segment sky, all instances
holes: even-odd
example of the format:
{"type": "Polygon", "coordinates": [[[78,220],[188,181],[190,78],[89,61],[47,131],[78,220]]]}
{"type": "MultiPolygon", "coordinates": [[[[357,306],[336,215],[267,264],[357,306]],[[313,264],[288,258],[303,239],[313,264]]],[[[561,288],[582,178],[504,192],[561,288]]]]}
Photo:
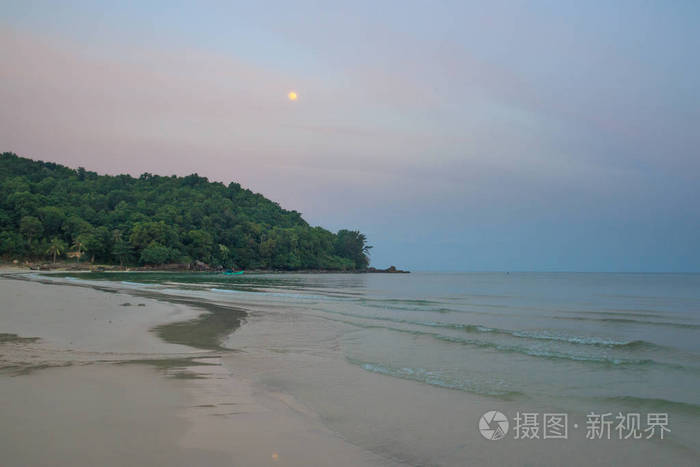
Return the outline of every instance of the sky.
{"type": "Polygon", "coordinates": [[[303,214],[308,223],[332,229],[361,229],[372,243],[372,265],[424,270],[477,271],[700,271],[700,27],[699,1],[526,1],[180,2],[0,1],[0,151],[105,173],[199,174],[224,183],[234,181],[303,214]],[[290,90],[299,93],[296,102],[286,98],[290,90]]]}

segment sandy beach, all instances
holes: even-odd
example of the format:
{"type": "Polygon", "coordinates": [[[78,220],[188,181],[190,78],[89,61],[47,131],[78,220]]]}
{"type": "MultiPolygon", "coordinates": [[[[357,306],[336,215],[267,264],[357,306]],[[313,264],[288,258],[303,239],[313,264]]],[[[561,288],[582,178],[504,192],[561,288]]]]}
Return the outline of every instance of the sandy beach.
{"type": "Polygon", "coordinates": [[[223,354],[162,341],[151,329],[158,325],[195,318],[203,312],[183,305],[90,289],[1,278],[0,285],[2,334],[6,336],[0,346],[0,455],[4,466],[51,465],[79,466],[116,465],[387,465],[392,463],[342,440],[290,399],[270,393],[258,395],[245,379],[233,377],[219,364],[223,354]]]}

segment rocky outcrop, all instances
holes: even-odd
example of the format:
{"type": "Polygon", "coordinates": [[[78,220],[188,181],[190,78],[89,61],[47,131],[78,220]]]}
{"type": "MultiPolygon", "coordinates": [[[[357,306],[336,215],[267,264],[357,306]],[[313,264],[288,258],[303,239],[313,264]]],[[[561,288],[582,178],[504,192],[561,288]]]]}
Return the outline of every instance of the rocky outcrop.
{"type": "Polygon", "coordinates": [[[198,260],[191,264],[191,269],[195,271],[207,271],[212,270],[211,266],[201,261],[198,260]]]}
{"type": "Polygon", "coordinates": [[[384,269],[379,269],[372,267],[368,268],[367,271],[369,273],[411,273],[409,272],[411,271],[398,269],[393,265],[388,268],[384,269]]]}

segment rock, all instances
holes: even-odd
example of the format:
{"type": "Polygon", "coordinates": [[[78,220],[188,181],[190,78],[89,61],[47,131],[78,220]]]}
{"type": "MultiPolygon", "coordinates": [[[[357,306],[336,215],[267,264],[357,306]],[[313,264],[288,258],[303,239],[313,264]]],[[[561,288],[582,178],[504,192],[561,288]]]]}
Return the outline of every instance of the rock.
{"type": "Polygon", "coordinates": [[[201,261],[198,260],[193,263],[192,268],[193,270],[202,271],[206,271],[211,270],[211,267],[207,264],[201,261]]]}
{"type": "Polygon", "coordinates": [[[384,269],[379,269],[372,267],[368,268],[366,272],[373,273],[410,273],[410,271],[398,269],[394,266],[393,265],[388,268],[384,269]]]}

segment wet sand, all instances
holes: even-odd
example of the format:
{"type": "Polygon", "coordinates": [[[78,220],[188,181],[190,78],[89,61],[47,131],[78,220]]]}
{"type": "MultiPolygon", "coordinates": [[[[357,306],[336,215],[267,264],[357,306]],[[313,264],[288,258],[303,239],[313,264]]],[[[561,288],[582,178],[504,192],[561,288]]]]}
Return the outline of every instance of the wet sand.
{"type": "Polygon", "coordinates": [[[49,465],[66,466],[123,465],[390,465],[394,463],[346,442],[323,425],[313,414],[305,411],[291,399],[255,390],[247,379],[237,377],[220,365],[222,356],[230,352],[204,349],[162,341],[152,329],[170,323],[192,323],[203,311],[183,304],[158,301],[150,298],[63,285],[53,285],[0,277],[0,332],[7,338],[0,340],[0,463],[4,466],[49,465]]]}

